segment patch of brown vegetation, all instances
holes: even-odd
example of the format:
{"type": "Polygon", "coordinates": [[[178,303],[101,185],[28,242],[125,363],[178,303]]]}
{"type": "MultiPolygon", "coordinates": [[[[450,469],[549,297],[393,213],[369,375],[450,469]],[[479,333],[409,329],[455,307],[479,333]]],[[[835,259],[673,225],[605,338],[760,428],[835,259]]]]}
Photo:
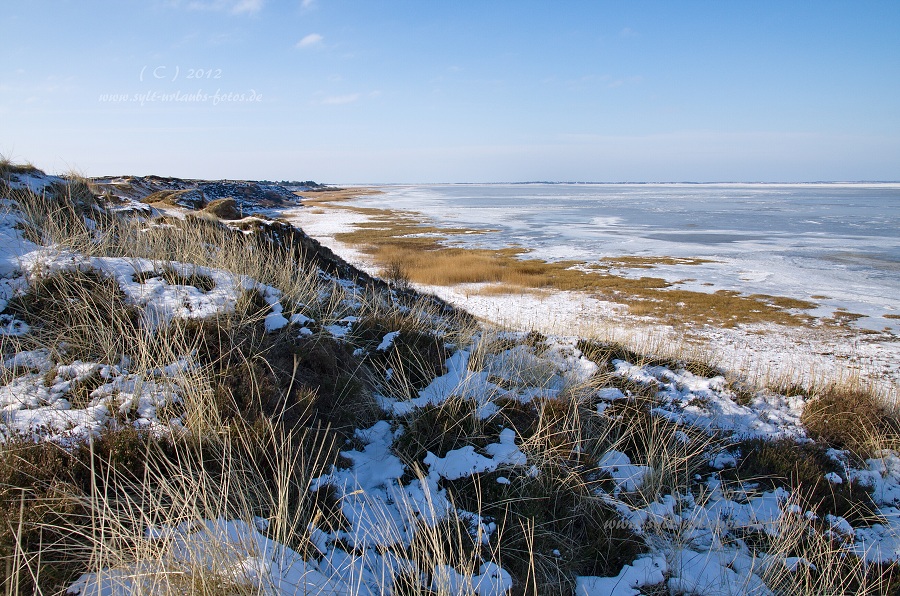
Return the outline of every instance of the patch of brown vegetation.
{"type": "Polygon", "coordinates": [[[239,211],[235,199],[231,198],[225,198],[212,201],[201,211],[213,215],[220,219],[227,220],[234,220],[241,219],[244,215],[239,211]]]}
{"type": "Polygon", "coordinates": [[[37,167],[30,163],[14,163],[9,159],[3,156],[0,156],[0,178],[7,178],[13,174],[38,174],[41,172],[37,167]]]}
{"type": "Polygon", "coordinates": [[[812,438],[837,448],[850,450],[854,455],[862,458],[871,457],[878,446],[883,446],[885,437],[900,437],[900,420],[878,401],[872,393],[864,390],[832,387],[821,392],[806,404],[801,420],[812,438]]]}
{"type": "Polygon", "coordinates": [[[845,481],[839,484],[833,484],[824,477],[827,473],[846,474],[841,466],[827,455],[826,446],[813,444],[799,444],[790,439],[768,440],[756,438],[741,442],[735,447],[741,455],[737,468],[723,471],[722,475],[726,480],[759,482],[767,486],[787,488],[800,498],[802,508],[815,511],[821,518],[827,513],[844,517],[852,521],[872,519],[876,508],[868,492],[858,484],[845,481]]]}
{"type": "Polygon", "coordinates": [[[239,418],[251,425],[263,417],[272,419],[275,423],[291,432],[303,427],[330,427],[336,434],[350,436],[356,428],[371,424],[376,410],[374,402],[365,387],[365,371],[349,345],[322,334],[299,339],[288,333],[267,333],[261,319],[270,307],[258,298],[246,307],[259,312],[248,316],[255,323],[233,326],[223,319],[186,323],[189,344],[197,346],[197,356],[212,372],[214,399],[224,420],[239,418]]]}
{"type": "Polygon", "coordinates": [[[141,202],[152,205],[179,206],[188,206],[195,209],[202,208],[206,203],[203,193],[198,189],[186,189],[184,190],[160,190],[152,193],[141,199],[141,202]]]}
{"type": "Polygon", "coordinates": [[[337,188],[327,187],[324,189],[315,189],[294,193],[302,198],[302,203],[307,206],[328,204],[326,203],[344,202],[357,197],[378,194],[382,194],[382,191],[372,188],[337,188]]]}
{"type": "Polygon", "coordinates": [[[649,256],[626,255],[615,257],[605,257],[599,261],[603,266],[637,269],[650,269],[664,265],[686,265],[688,266],[716,262],[710,259],[661,256],[661,257],[649,256]]]}
{"type": "MultiPolygon", "coordinates": [[[[657,318],[669,324],[691,326],[701,323],[729,327],[743,324],[772,323],[794,326],[808,324],[812,318],[796,311],[815,307],[813,303],[789,298],[756,294],[749,296],[726,290],[710,293],[678,289],[676,285],[661,278],[648,276],[628,277],[611,272],[612,268],[648,269],[662,265],[699,265],[710,261],[704,259],[663,256],[627,256],[605,259],[599,263],[589,265],[575,260],[550,262],[526,258],[528,249],[515,246],[499,249],[465,248],[451,244],[460,237],[494,231],[436,226],[411,212],[346,205],[331,205],[365,215],[368,221],[357,224],[354,230],[336,235],[337,240],[362,249],[381,267],[398,266],[408,273],[410,280],[419,284],[448,286],[471,283],[491,284],[483,290],[486,294],[522,293],[543,289],[587,292],[602,300],[626,304],[633,315],[657,318]]],[[[340,200],[345,201],[357,195],[342,194],[340,200]]]]}
{"type": "Polygon", "coordinates": [[[12,299],[6,309],[31,325],[32,331],[23,341],[23,347],[50,348],[61,361],[71,362],[77,360],[115,362],[126,353],[140,326],[140,311],[130,304],[116,281],[94,271],[60,271],[32,281],[27,293],[12,299]]]}

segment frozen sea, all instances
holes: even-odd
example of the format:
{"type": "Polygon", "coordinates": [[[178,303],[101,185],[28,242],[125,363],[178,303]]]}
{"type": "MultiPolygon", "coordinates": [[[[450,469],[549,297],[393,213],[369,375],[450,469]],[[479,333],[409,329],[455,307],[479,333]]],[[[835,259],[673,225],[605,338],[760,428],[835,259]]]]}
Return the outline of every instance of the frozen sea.
{"type": "Polygon", "coordinates": [[[900,184],[825,184],[466,184],[386,186],[383,193],[354,200],[355,205],[418,211],[440,224],[500,230],[492,234],[468,236],[467,244],[488,247],[518,245],[531,249],[530,256],[551,260],[574,259],[590,262],[605,257],[629,255],[647,256],[700,257],[716,261],[702,265],[662,266],[653,270],[625,269],[616,271],[626,275],[653,275],[680,282],[678,287],[703,291],[726,289],[807,299],[821,305],[814,314],[827,315],[840,308],[867,316],[857,323],[870,329],[900,331],[900,320],[883,317],[887,314],[900,315],[900,184]]]}

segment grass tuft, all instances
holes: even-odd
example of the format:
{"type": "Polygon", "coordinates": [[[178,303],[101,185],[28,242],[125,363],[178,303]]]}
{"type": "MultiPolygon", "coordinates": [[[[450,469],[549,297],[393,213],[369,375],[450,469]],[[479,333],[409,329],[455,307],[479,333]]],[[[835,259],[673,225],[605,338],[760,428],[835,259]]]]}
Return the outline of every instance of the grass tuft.
{"type": "Polygon", "coordinates": [[[867,489],[847,479],[842,465],[829,456],[824,446],[813,444],[800,444],[788,439],[774,440],[753,439],[737,443],[734,448],[741,454],[737,467],[722,473],[727,480],[757,483],[768,488],[781,487],[791,490],[804,512],[809,510],[824,518],[826,514],[841,516],[853,522],[874,520],[876,508],[867,489]],[[836,474],[843,479],[840,484],[833,484],[826,479],[826,474],[836,474]]]}
{"type": "Polygon", "coordinates": [[[832,386],[820,392],[807,402],[801,420],[812,438],[837,448],[850,450],[855,456],[864,459],[873,456],[880,449],[886,447],[897,448],[900,435],[900,418],[893,414],[869,391],[838,386],[832,386]]]}

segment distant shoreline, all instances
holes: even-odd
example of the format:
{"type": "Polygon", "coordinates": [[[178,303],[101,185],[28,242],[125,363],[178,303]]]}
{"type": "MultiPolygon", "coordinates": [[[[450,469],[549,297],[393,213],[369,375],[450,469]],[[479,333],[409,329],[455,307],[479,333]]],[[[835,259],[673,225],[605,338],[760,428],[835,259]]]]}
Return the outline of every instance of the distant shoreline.
{"type": "Polygon", "coordinates": [[[609,182],[587,181],[523,181],[501,182],[380,182],[336,184],[335,186],[347,189],[358,188],[374,188],[404,186],[520,186],[535,185],[612,186],[808,186],[895,186],[900,187],[900,181],[867,181],[816,181],[786,182],[772,181],[762,182],[728,181],[697,182],[687,181],[629,181],[609,182]]]}

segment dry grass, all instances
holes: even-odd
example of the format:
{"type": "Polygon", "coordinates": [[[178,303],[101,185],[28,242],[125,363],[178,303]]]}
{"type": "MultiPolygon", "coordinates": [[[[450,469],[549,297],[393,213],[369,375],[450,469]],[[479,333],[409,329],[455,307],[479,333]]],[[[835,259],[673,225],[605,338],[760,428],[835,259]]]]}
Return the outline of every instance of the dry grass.
{"type": "Polygon", "coordinates": [[[492,231],[433,226],[419,216],[408,212],[340,205],[341,209],[347,209],[367,216],[367,221],[356,225],[353,231],[337,234],[335,239],[365,250],[383,269],[395,263],[407,271],[411,281],[421,284],[450,286],[471,283],[492,284],[489,291],[493,293],[512,293],[545,288],[549,289],[586,292],[603,300],[627,304],[630,313],[688,327],[704,323],[728,327],[742,324],[771,323],[796,326],[808,324],[812,319],[798,311],[814,307],[814,303],[781,297],[758,295],[747,296],[725,290],[712,293],[683,290],[663,279],[649,276],[633,277],[614,273],[616,269],[649,269],[661,265],[699,265],[707,261],[700,259],[628,256],[606,259],[591,266],[579,261],[547,261],[526,258],[527,250],[519,247],[496,249],[463,248],[452,246],[454,239],[492,231]]]}
{"type": "MultiPolygon", "coordinates": [[[[149,220],[109,216],[94,208],[93,200],[79,198],[77,186],[74,195],[71,187],[41,196],[28,192],[14,193],[13,198],[24,214],[26,237],[40,244],[76,251],[86,256],[141,258],[160,263],[158,268],[161,273],[173,269],[167,264],[174,262],[226,271],[238,278],[247,277],[280,290],[284,307],[289,314],[302,304],[314,311],[313,316],[329,314],[321,311],[335,305],[324,297],[330,289],[319,279],[318,272],[306,259],[302,251],[289,243],[279,244],[261,234],[239,234],[218,223],[195,218],[184,220],[149,220]],[[85,221],[85,214],[90,214],[92,220],[90,224],[85,221]]],[[[194,280],[202,289],[205,285],[199,278],[194,280]]]]}
{"type": "MultiPolygon", "coordinates": [[[[171,206],[182,204],[192,205],[196,208],[202,207],[205,202],[202,192],[197,189],[188,189],[184,190],[163,190],[154,192],[142,198],[141,202],[152,205],[171,206]]],[[[130,183],[128,186],[117,185],[117,191],[127,191],[131,189],[130,183]]]]}
{"type": "Polygon", "coordinates": [[[698,265],[717,262],[713,260],[700,258],[668,257],[650,257],[630,255],[615,257],[607,257],[599,260],[599,264],[605,268],[610,268],[614,267],[630,269],[650,269],[664,265],[673,266],[698,265]]]}
{"type": "Polygon", "coordinates": [[[117,283],[95,272],[74,271],[32,276],[28,293],[11,301],[7,309],[32,325],[32,331],[18,341],[13,342],[6,349],[49,349],[57,362],[83,361],[117,363],[135,345],[143,345],[149,340],[146,331],[141,329],[139,312],[127,304],[124,296],[117,283]]]}
{"type": "Polygon", "coordinates": [[[799,515],[785,514],[776,526],[774,534],[762,534],[755,536],[760,553],[765,553],[762,577],[769,588],[784,596],[835,595],[851,594],[862,595],[891,595],[900,593],[900,569],[897,564],[867,563],[857,556],[847,553],[838,540],[824,535],[815,527],[816,523],[799,515]],[[790,567],[784,564],[785,559],[797,562],[790,567]]]}
{"type": "Polygon", "coordinates": [[[900,416],[874,394],[863,389],[838,385],[834,385],[812,393],[812,399],[807,403],[801,420],[808,430],[811,437],[837,448],[848,450],[861,459],[872,457],[879,451],[886,448],[896,449],[900,448],[900,416]]]}
{"type": "Polygon", "coordinates": [[[268,423],[251,427],[221,427],[219,434],[206,436],[202,442],[160,440],[127,429],[110,433],[69,453],[53,444],[7,444],[0,451],[0,474],[3,480],[3,557],[6,569],[4,586],[9,593],[59,594],[82,573],[91,572],[123,587],[132,584],[139,594],[257,594],[263,586],[232,571],[242,555],[215,525],[200,525],[201,520],[241,520],[251,529],[260,518],[268,522],[266,535],[303,553],[311,549],[307,541],[309,524],[319,514],[319,506],[308,489],[310,479],[324,471],[335,459],[333,436],[312,431],[287,436],[268,423]],[[187,525],[197,528],[183,541],[155,537],[147,531],[183,528],[187,525]]]}
{"type": "Polygon", "coordinates": [[[405,265],[400,260],[395,260],[388,263],[380,275],[392,285],[401,290],[409,290],[411,282],[405,265]]]}
{"type": "MultiPolygon", "coordinates": [[[[502,428],[514,428],[517,444],[534,467],[512,466],[444,483],[455,506],[485,516],[498,526],[487,545],[495,560],[513,575],[513,592],[528,594],[569,594],[574,588],[577,575],[614,575],[623,564],[631,562],[643,549],[642,540],[620,525],[611,522],[619,518],[615,510],[595,493],[602,481],[596,467],[598,457],[611,448],[610,425],[599,416],[589,400],[596,385],[562,381],[564,388],[557,398],[522,403],[512,399],[498,400],[499,411],[487,420],[481,414],[484,406],[463,393],[435,406],[421,407],[401,421],[405,429],[393,447],[412,470],[424,469],[422,460],[428,452],[441,456],[454,449],[470,446],[480,448],[497,441],[502,428]]],[[[511,388],[555,384],[561,380],[548,368],[535,368],[524,358],[503,368],[504,380],[494,379],[511,388]]],[[[501,337],[495,339],[483,336],[469,369],[478,372],[496,355],[520,344],[501,337]]],[[[543,340],[536,335],[522,338],[531,349],[540,351],[543,340]]]]}
{"type": "MultiPolygon", "coordinates": [[[[56,360],[76,357],[112,362],[129,355],[135,371],[147,374],[184,356],[193,366],[177,374],[185,432],[157,438],[125,425],[71,451],[50,443],[11,441],[0,447],[0,546],[6,593],[58,593],[82,572],[138,576],[144,594],[259,594],[266,588],[253,578],[233,572],[237,552],[210,520],[268,521],[265,536],[289,546],[308,560],[318,556],[309,535],[314,528],[335,529],[347,525],[335,489],[310,492],[310,481],[339,460],[338,447],[354,445],[352,431],[377,419],[371,390],[409,397],[439,374],[451,348],[472,345],[473,327],[426,302],[403,303],[395,292],[350,293],[327,281],[292,247],[282,247],[202,221],[145,221],[98,217],[88,226],[83,215],[96,212],[77,185],[44,198],[22,193],[26,229],[34,239],[91,255],[147,258],[157,264],[153,273],[173,283],[209,289],[210,278],[171,266],[171,261],[225,270],[279,288],[287,314],[298,312],[315,318],[310,336],[265,332],[261,322],[269,308],[257,291],[245,292],[234,312],[209,321],[171,324],[149,332],[136,321],[115,284],[93,272],[32,277],[31,293],[11,306],[35,325],[34,337],[4,341],[4,352],[42,345],[58,346],[56,360]],[[146,530],[180,527],[193,527],[186,541],[203,541],[203,554],[175,538],[157,539],[146,530]],[[345,342],[335,341],[322,327],[353,312],[358,318],[345,342]],[[386,333],[400,332],[389,349],[377,350],[386,333]]],[[[686,351],[654,336],[631,343],[581,341],[576,347],[601,367],[588,381],[567,376],[540,358],[549,347],[543,334],[484,333],[474,349],[468,371],[485,374],[504,391],[548,390],[526,404],[509,396],[495,399],[496,411],[489,418],[465,387],[443,404],[423,407],[393,422],[406,428],[392,447],[409,467],[403,482],[422,481],[424,454],[494,443],[504,427],[512,430],[529,463],[441,484],[453,502],[452,512],[438,524],[421,517],[410,542],[381,549],[407,564],[386,593],[449,594],[449,568],[469,575],[490,560],[513,573],[515,594],[570,594],[577,575],[614,575],[656,539],[677,546],[683,537],[663,530],[642,538],[623,528],[613,504],[640,509],[668,494],[696,495],[701,503],[709,451],[721,447],[719,438],[655,416],[658,386],[627,381],[614,375],[613,359],[683,368],[702,376],[719,375],[713,355],[686,351]],[[612,451],[625,453],[633,464],[648,466],[638,489],[616,491],[598,462],[612,451]],[[598,410],[597,389],[612,386],[628,391],[628,397],[598,410]],[[473,523],[467,512],[498,525],[489,540],[473,523]]],[[[821,445],[748,444],[734,482],[754,479],[790,488],[805,505],[847,515],[865,499],[826,493],[824,445],[850,448],[859,458],[897,442],[896,413],[858,385],[796,389],[812,396],[804,421],[821,445]]],[[[372,246],[416,281],[420,273],[440,280],[469,273],[505,287],[530,288],[572,286],[599,292],[598,278],[630,298],[672,294],[678,291],[605,273],[571,270],[567,265],[520,259],[522,251],[471,251],[442,248],[435,228],[424,237],[416,220],[400,218],[396,229],[373,226],[358,231],[373,243],[387,229],[386,242],[372,246]]],[[[843,593],[886,594],[896,590],[896,569],[862,564],[801,517],[784,516],[776,535],[742,537],[757,550],[767,584],[785,594],[843,593]],[[804,557],[814,565],[791,571],[761,554],[804,557]]],[[[702,310],[718,299],[716,317],[743,304],[750,319],[762,305],[782,313],[803,306],[776,298],[712,294],[682,308],[702,310]]],[[[389,533],[395,530],[387,513],[375,526],[389,533]]]]}
{"type": "Polygon", "coordinates": [[[223,198],[212,201],[203,209],[203,213],[207,213],[223,220],[235,220],[240,219],[244,216],[239,210],[235,199],[231,198],[223,198]]]}
{"type": "MultiPolygon", "coordinates": [[[[147,378],[181,357],[193,364],[169,379],[182,398],[172,416],[181,415],[184,431],[161,439],[136,430],[123,418],[121,427],[69,452],[50,442],[12,441],[0,446],[0,554],[5,571],[3,585],[8,593],[59,593],[84,571],[132,575],[141,568],[142,594],[257,594],[262,586],[234,575],[234,550],[215,530],[203,537],[205,554],[185,559],[171,543],[147,537],[146,529],[220,519],[242,519],[251,527],[259,516],[269,521],[267,536],[304,552],[309,525],[321,513],[307,483],[335,461],[337,433],[327,426],[338,420],[351,431],[367,422],[356,414],[364,400],[347,390],[351,378],[341,376],[351,354],[329,352],[337,343],[319,337],[304,346],[287,345],[284,335],[264,333],[262,319],[269,309],[256,292],[246,292],[233,313],[205,324],[174,322],[166,327],[146,328],[127,304],[117,284],[93,270],[46,274],[31,271],[29,293],[12,302],[10,308],[33,324],[32,332],[23,338],[3,340],[4,353],[49,346],[57,363],[80,359],[115,364],[127,357],[130,372],[147,378]],[[298,413],[296,405],[310,403],[315,415],[298,413]],[[348,407],[337,400],[343,396],[358,402],[348,407]],[[316,376],[317,368],[327,369],[327,374],[316,376]]],[[[36,241],[89,254],[151,258],[166,281],[210,289],[209,277],[185,274],[167,265],[170,259],[224,269],[237,276],[250,275],[282,289],[285,306],[328,318],[338,302],[291,247],[281,248],[215,226],[177,223],[162,225],[108,218],[99,227],[85,223],[86,203],[79,198],[84,186],[41,197],[25,192],[14,197],[24,207],[26,227],[36,241]]]]}
{"type": "Polygon", "coordinates": [[[169,284],[194,287],[204,292],[208,292],[212,290],[216,287],[216,282],[210,277],[197,272],[195,267],[191,273],[186,274],[182,271],[177,270],[170,265],[162,265],[154,268],[152,271],[142,271],[134,274],[133,279],[139,283],[144,283],[149,280],[155,278],[160,278],[169,284]]]}
{"type": "Polygon", "coordinates": [[[360,196],[381,194],[382,191],[371,188],[333,188],[328,187],[321,189],[297,192],[303,198],[302,203],[307,206],[319,206],[344,202],[360,196]]]}
{"type": "Polygon", "coordinates": [[[15,174],[33,174],[41,172],[30,162],[20,163],[13,162],[10,158],[0,154],[0,180],[8,180],[10,175],[15,174]]]}

